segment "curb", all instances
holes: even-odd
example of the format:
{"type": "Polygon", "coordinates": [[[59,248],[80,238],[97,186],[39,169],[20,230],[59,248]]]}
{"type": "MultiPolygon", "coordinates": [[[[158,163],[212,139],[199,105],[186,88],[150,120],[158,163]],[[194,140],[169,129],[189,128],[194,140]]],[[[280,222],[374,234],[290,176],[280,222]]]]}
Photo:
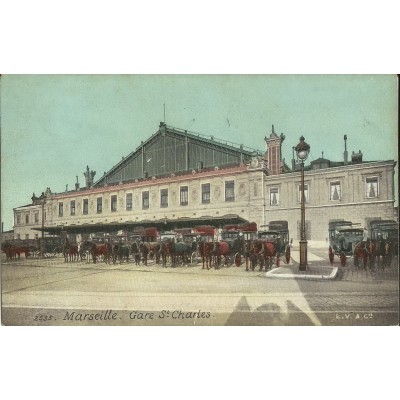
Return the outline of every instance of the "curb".
{"type": "Polygon", "coordinates": [[[290,274],[282,274],[274,273],[275,271],[269,271],[264,275],[268,278],[293,279],[316,280],[331,280],[335,279],[338,273],[339,268],[338,267],[334,267],[330,275],[312,275],[290,274]]]}

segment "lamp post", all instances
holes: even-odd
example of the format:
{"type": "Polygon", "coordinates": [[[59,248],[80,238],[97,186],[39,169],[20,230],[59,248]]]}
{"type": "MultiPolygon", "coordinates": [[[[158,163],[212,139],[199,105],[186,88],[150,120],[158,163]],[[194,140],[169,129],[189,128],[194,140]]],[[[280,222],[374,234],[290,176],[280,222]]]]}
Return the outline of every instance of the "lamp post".
{"type": "Polygon", "coordinates": [[[305,224],[305,205],[304,182],[304,162],[307,158],[309,153],[310,147],[305,141],[304,137],[302,135],[298,144],[295,148],[296,153],[298,158],[301,162],[301,218],[300,241],[300,260],[299,271],[305,271],[307,267],[307,244],[305,224]]]}
{"type": "Polygon", "coordinates": [[[44,256],[44,225],[45,221],[44,208],[46,201],[46,196],[43,191],[41,195],[38,199],[40,205],[41,203],[42,213],[42,217],[41,226],[42,224],[41,231],[41,239],[40,252],[40,256],[43,260],[44,256]]]}

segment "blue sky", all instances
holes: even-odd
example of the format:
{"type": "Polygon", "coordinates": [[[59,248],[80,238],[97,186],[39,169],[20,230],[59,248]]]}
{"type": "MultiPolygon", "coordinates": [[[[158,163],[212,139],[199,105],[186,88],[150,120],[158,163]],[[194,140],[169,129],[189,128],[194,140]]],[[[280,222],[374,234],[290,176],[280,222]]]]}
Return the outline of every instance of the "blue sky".
{"type": "Polygon", "coordinates": [[[344,147],[343,135],[348,134],[348,152],[362,150],[365,160],[397,159],[397,77],[387,75],[143,75],[2,75],[1,81],[1,157],[2,220],[5,230],[11,229],[13,222],[13,207],[29,204],[33,191],[37,196],[49,186],[53,192],[64,191],[66,183],[72,190],[77,175],[82,186],[84,182],[83,173],[88,165],[97,172],[95,181],[158,129],[159,122],[163,120],[163,104],[166,103],[166,124],[265,150],[264,137],[270,133],[272,123],[277,133],[283,132],[286,136],[283,147],[283,154],[289,164],[292,154],[291,148],[297,144],[300,136],[304,135],[311,148],[310,161],[321,156],[334,160],[342,160],[344,147]]]}

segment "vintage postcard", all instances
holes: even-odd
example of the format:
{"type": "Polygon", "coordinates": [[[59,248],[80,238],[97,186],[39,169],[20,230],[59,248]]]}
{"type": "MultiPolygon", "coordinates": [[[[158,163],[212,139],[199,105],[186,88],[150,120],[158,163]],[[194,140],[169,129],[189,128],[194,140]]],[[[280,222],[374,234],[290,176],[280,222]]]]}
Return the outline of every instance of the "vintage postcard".
{"type": "Polygon", "coordinates": [[[309,325],[399,325],[398,207],[398,77],[391,75],[5,75],[1,76],[1,320],[3,325],[177,325],[181,326],[226,325],[290,326],[309,325]]]}

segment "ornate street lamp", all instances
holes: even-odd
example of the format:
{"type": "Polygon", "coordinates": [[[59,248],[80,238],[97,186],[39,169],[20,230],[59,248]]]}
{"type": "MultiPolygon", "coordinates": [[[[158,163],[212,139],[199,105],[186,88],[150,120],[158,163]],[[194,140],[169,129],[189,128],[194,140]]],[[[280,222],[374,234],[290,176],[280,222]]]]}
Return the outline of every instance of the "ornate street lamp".
{"type": "Polygon", "coordinates": [[[47,198],[43,191],[41,195],[38,199],[37,197],[38,204],[42,205],[41,206],[42,216],[41,226],[42,224],[41,231],[41,239],[40,252],[40,256],[43,260],[44,256],[45,245],[44,240],[44,225],[45,223],[44,208],[47,198]]]}
{"type": "Polygon", "coordinates": [[[300,160],[301,164],[301,217],[300,244],[300,260],[299,271],[305,271],[307,267],[307,244],[305,224],[305,205],[304,182],[304,162],[307,158],[309,153],[310,147],[305,141],[304,137],[302,135],[298,144],[295,148],[298,160],[300,160]]]}

